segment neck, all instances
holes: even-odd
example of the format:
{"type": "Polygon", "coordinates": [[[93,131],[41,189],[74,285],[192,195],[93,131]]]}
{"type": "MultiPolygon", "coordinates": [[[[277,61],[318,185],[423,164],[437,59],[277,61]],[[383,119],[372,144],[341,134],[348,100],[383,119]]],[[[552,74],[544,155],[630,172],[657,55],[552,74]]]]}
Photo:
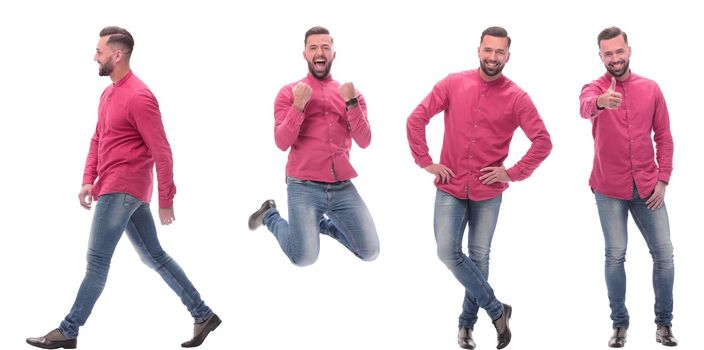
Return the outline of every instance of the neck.
{"type": "Polygon", "coordinates": [[[126,76],[129,72],[131,68],[127,65],[125,66],[116,66],[113,71],[110,75],[110,77],[113,83],[116,83],[126,76]]]}
{"type": "Polygon", "coordinates": [[[479,68],[480,76],[484,82],[491,82],[496,80],[500,78],[501,77],[503,73],[495,74],[497,75],[491,76],[487,75],[483,70],[484,69],[479,68]]]}

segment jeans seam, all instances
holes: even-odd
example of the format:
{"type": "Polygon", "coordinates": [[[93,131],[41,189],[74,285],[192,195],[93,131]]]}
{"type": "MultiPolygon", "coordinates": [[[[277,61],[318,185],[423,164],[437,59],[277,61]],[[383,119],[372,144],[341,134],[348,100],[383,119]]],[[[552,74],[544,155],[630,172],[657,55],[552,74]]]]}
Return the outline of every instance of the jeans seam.
{"type": "MultiPolygon", "coordinates": [[[[156,262],[149,248],[145,243],[142,232],[139,228],[134,222],[131,215],[129,220],[134,226],[141,244],[144,247],[152,261],[156,262]]],[[[179,286],[183,292],[183,295],[186,295],[192,305],[195,305],[195,301],[190,294],[185,292],[186,289],[181,283],[174,275],[171,270],[162,265],[162,267],[179,286]]]]}
{"type": "Polygon", "coordinates": [[[351,235],[351,230],[345,225],[344,221],[340,220],[340,216],[333,211],[329,211],[324,213],[329,216],[333,216],[339,225],[334,225],[338,227],[337,228],[354,248],[354,254],[359,256],[359,245],[356,239],[355,235],[351,235]]]}

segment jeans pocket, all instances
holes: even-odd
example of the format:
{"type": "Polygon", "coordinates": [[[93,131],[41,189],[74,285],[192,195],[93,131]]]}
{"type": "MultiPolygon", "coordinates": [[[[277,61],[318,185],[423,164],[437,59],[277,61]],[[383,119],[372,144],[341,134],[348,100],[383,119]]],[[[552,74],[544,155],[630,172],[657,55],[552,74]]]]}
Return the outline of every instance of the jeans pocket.
{"type": "Polygon", "coordinates": [[[140,200],[128,194],[124,194],[123,202],[123,206],[126,208],[131,208],[142,203],[140,200]]]}

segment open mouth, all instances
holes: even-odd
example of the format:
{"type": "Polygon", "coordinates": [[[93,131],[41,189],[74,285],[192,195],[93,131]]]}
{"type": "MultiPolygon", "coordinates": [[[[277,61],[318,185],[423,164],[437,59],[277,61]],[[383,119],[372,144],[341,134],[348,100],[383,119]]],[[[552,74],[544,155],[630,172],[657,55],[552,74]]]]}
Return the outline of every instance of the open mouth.
{"type": "Polygon", "coordinates": [[[313,62],[313,65],[316,70],[323,70],[326,68],[327,60],[320,58],[319,59],[315,59],[313,62]]]}

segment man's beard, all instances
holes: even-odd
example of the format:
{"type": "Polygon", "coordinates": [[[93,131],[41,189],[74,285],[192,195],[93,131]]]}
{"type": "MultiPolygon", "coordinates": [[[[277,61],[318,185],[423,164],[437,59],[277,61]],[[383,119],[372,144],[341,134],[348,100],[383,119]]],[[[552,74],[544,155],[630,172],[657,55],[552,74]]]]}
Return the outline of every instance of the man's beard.
{"type": "Polygon", "coordinates": [[[607,70],[612,76],[617,77],[621,77],[629,71],[629,66],[630,60],[624,60],[623,67],[619,70],[615,70],[610,67],[610,65],[605,66],[607,70]]]}
{"type": "Polygon", "coordinates": [[[110,76],[114,69],[113,63],[111,58],[109,61],[104,64],[99,65],[99,76],[110,76]]]}
{"type": "Polygon", "coordinates": [[[505,65],[505,64],[497,66],[497,67],[492,69],[487,67],[487,66],[484,61],[480,61],[480,67],[484,73],[488,76],[493,77],[499,75],[502,71],[505,65]]]}
{"type": "Polygon", "coordinates": [[[309,72],[317,79],[321,80],[325,78],[330,74],[332,63],[333,62],[329,61],[325,69],[322,73],[317,71],[314,69],[314,65],[310,62],[308,62],[308,64],[309,72]]]}

